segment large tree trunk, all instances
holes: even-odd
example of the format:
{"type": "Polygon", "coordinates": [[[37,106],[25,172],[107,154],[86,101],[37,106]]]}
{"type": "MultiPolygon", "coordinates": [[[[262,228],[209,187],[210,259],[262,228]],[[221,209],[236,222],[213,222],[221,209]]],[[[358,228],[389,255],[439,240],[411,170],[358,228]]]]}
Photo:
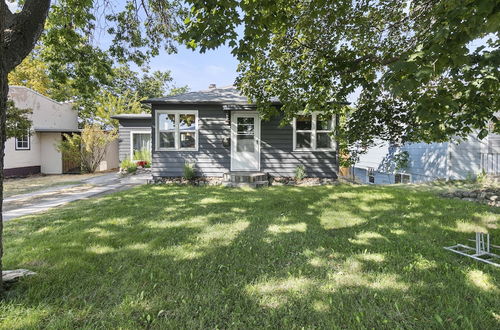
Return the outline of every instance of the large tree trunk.
{"type": "Polygon", "coordinates": [[[3,200],[4,162],[4,154],[6,135],[6,108],[8,88],[8,74],[5,65],[0,65],[0,296],[3,291],[3,286],[1,273],[3,269],[2,261],[3,253],[3,200]]]}
{"type": "MultiPolygon", "coordinates": [[[[3,196],[3,181],[4,153],[6,134],[6,118],[8,83],[8,73],[14,69],[33,49],[42,32],[48,13],[51,0],[28,0],[24,1],[22,12],[16,13],[12,13],[7,6],[5,0],[0,0],[0,274],[3,268],[2,266],[3,248],[3,216],[2,212],[3,196]]],[[[0,275],[0,295],[3,290],[2,276],[0,275]]]]}
{"type": "MultiPolygon", "coordinates": [[[[4,34],[7,18],[7,8],[4,0],[0,0],[0,127],[5,127],[6,106],[6,102],[8,90],[7,71],[5,57],[5,32],[4,34]]],[[[0,134],[0,178],[0,298],[3,293],[3,287],[2,274],[3,266],[2,262],[3,258],[3,208],[3,178],[4,156],[4,138],[5,134],[0,134]]],[[[0,129],[1,131],[5,132],[5,129],[0,129]]]]}

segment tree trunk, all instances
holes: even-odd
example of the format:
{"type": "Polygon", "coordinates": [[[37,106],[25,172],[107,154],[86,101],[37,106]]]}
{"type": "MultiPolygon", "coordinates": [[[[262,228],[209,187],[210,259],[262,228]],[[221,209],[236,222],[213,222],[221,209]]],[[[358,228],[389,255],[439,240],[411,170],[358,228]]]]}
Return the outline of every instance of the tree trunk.
{"type": "Polygon", "coordinates": [[[8,74],[4,64],[0,57],[0,296],[3,292],[3,286],[1,273],[3,269],[3,263],[2,265],[3,255],[3,200],[4,162],[4,157],[6,134],[6,109],[7,105],[8,83],[8,74]]]}
{"type": "MultiPolygon", "coordinates": [[[[16,67],[33,49],[43,30],[44,24],[48,14],[51,0],[24,0],[22,11],[17,13],[12,13],[7,6],[5,0],[0,0],[0,275],[2,270],[3,250],[3,216],[2,212],[3,196],[3,182],[4,152],[6,136],[6,117],[8,86],[8,73],[16,67]]],[[[0,276],[0,296],[3,290],[2,276],[0,276]]]]}

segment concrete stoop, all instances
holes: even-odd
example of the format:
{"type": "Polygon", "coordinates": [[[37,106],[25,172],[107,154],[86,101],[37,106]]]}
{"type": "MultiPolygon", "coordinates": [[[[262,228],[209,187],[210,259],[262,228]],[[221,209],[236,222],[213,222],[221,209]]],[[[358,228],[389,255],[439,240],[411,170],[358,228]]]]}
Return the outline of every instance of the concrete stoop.
{"type": "Polygon", "coordinates": [[[267,173],[259,172],[244,172],[240,171],[238,172],[228,172],[223,174],[223,180],[222,185],[228,187],[247,187],[254,188],[269,187],[269,178],[267,173]]]}

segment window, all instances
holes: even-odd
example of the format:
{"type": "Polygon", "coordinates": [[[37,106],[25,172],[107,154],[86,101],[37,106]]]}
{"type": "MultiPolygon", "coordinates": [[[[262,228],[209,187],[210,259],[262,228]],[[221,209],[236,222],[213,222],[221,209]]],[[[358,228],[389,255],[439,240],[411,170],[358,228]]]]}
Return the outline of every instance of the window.
{"type": "Polygon", "coordinates": [[[368,179],[368,183],[374,184],[375,182],[375,173],[374,168],[368,168],[367,171],[368,179]]]}
{"type": "Polygon", "coordinates": [[[395,176],[395,183],[401,183],[406,184],[411,183],[411,175],[409,174],[400,173],[396,173],[395,176]]]}
{"type": "Polygon", "coordinates": [[[144,160],[146,159],[139,159],[151,154],[151,134],[147,132],[131,132],[131,158],[134,160],[144,160]]]}
{"type": "Polygon", "coordinates": [[[18,150],[30,150],[30,130],[28,129],[24,135],[15,138],[15,149],[18,150]]]}
{"type": "Polygon", "coordinates": [[[236,151],[239,152],[255,152],[254,131],[255,133],[254,126],[254,122],[255,118],[251,117],[237,117],[237,129],[236,140],[237,138],[236,151]]]}
{"type": "Polygon", "coordinates": [[[157,141],[157,150],[162,150],[166,151],[173,150],[197,150],[198,146],[198,126],[197,122],[198,118],[198,112],[193,110],[182,111],[178,110],[174,111],[166,110],[157,111],[156,123],[157,141]]]}
{"type": "Polygon", "coordinates": [[[294,130],[294,150],[330,150],[334,149],[334,144],[331,135],[334,129],[334,119],[332,115],[316,113],[305,115],[301,115],[294,118],[293,126],[294,130]]]}

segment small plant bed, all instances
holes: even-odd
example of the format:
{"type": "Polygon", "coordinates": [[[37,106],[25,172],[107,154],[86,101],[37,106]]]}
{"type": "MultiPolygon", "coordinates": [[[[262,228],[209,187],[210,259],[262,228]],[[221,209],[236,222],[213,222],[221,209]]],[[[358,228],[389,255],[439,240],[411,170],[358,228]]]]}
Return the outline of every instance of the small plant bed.
{"type": "Polygon", "coordinates": [[[195,177],[191,179],[187,179],[183,177],[164,177],[160,178],[155,178],[154,183],[157,184],[169,184],[182,185],[203,186],[207,185],[212,186],[222,185],[222,177],[195,177]]]}
{"type": "Polygon", "coordinates": [[[441,196],[447,198],[454,198],[469,201],[487,204],[491,206],[500,207],[500,187],[492,187],[488,188],[484,188],[471,190],[458,190],[449,192],[441,193],[441,196]]]}
{"type": "Polygon", "coordinates": [[[330,185],[339,184],[338,179],[330,178],[307,178],[307,177],[300,179],[295,178],[291,177],[273,177],[270,179],[271,185],[278,186],[288,185],[295,186],[311,186],[330,185]]]}

